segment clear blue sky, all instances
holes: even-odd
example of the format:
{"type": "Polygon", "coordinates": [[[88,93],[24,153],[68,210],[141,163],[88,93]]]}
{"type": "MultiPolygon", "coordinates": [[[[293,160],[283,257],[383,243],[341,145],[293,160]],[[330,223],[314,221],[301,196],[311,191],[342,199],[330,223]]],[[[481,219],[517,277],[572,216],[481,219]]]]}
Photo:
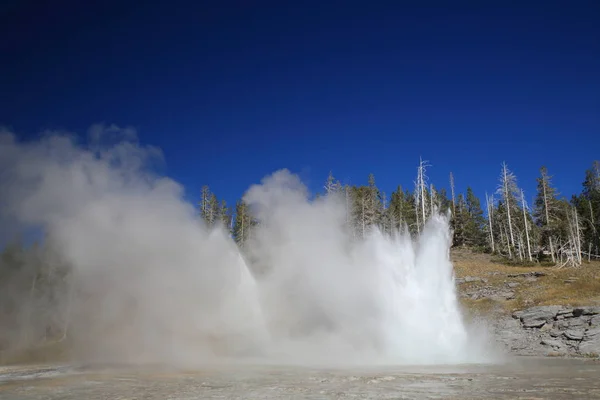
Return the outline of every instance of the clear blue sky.
{"type": "Polygon", "coordinates": [[[479,196],[494,189],[503,159],[516,174],[529,199],[533,196],[539,166],[547,165],[560,191],[566,195],[579,191],[585,171],[600,152],[600,1],[471,1],[416,2],[286,1],[100,1],[96,2],[8,0],[0,4],[0,123],[27,137],[45,129],[59,128],[84,133],[89,126],[97,122],[137,127],[142,142],[162,147],[166,157],[168,174],[185,185],[190,199],[197,200],[202,184],[209,184],[218,195],[233,203],[249,185],[283,166],[299,173],[312,189],[320,189],[330,169],[343,182],[363,184],[372,171],[381,189],[389,193],[399,184],[412,185],[420,155],[432,164],[429,174],[436,187],[448,186],[448,173],[453,170],[459,191],[471,185],[479,196]]]}

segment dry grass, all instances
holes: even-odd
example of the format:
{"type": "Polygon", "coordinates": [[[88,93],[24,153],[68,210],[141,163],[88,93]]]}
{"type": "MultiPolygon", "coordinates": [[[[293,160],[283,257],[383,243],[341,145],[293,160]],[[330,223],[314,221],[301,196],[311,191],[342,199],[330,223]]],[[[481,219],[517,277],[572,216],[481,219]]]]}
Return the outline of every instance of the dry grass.
{"type": "Polygon", "coordinates": [[[468,298],[461,298],[463,305],[469,310],[477,313],[494,311],[509,312],[514,310],[537,305],[568,305],[572,306],[600,304],[600,262],[584,263],[582,267],[577,269],[567,268],[558,269],[552,266],[515,266],[496,261],[490,255],[473,253],[465,250],[453,250],[452,257],[457,278],[469,276],[487,279],[487,283],[479,282],[466,283],[459,285],[459,291],[466,291],[480,287],[489,286],[508,290],[507,283],[516,282],[519,286],[509,289],[515,293],[515,299],[498,302],[488,299],[473,300],[468,298]],[[529,273],[540,272],[546,274],[534,280],[523,277],[508,277],[509,274],[529,273]]]}
{"type": "Polygon", "coordinates": [[[16,365],[36,363],[53,362],[65,360],[69,358],[68,344],[66,342],[54,341],[29,348],[0,351],[0,365],[16,365]]]}

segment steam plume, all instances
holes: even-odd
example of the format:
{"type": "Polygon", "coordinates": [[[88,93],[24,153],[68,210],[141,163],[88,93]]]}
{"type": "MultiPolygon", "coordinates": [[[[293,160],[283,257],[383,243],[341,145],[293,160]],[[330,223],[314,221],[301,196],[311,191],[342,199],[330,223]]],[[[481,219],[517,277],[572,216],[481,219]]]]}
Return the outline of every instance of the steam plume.
{"type": "Polygon", "coordinates": [[[78,144],[72,136],[51,133],[34,142],[19,142],[9,133],[0,134],[1,202],[3,220],[24,227],[41,227],[46,233],[58,258],[69,267],[68,284],[56,286],[52,294],[55,300],[43,310],[46,320],[60,320],[67,329],[74,356],[84,360],[194,364],[217,358],[256,358],[294,362],[330,362],[448,363],[480,360],[468,342],[468,333],[459,311],[448,253],[450,239],[447,218],[434,215],[415,243],[408,235],[385,236],[376,231],[358,242],[347,234],[344,205],[334,196],[309,202],[307,190],[298,177],[285,170],[279,170],[248,190],[244,197],[259,221],[243,256],[223,228],[208,229],[201,223],[192,205],[184,201],[182,185],[152,172],[151,165],[162,160],[160,150],[138,144],[134,131],[96,126],[91,131],[89,145],[78,144]]]}

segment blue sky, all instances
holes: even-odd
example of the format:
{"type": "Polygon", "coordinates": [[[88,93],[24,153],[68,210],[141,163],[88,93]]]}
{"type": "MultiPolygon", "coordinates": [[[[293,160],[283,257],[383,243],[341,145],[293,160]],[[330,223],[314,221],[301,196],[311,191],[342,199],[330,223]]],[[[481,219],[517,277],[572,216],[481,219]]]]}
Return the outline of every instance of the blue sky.
{"type": "Polygon", "coordinates": [[[404,2],[261,2],[239,1],[97,2],[42,2],[14,0],[0,4],[0,123],[28,139],[43,129],[65,129],[83,134],[90,125],[100,122],[136,127],[142,142],[162,147],[167,161],[167,174],[185,185],[189,198],[196,201],[204,183],[231,203],[241,196],[246,188],[277,169],[286,168],[299,173],[312,190],[319,190],[330,169],[342,182],[364,184],[372,171],[380,188],[389,193],[399,184],[411,187],[420,155],[432,164],[429,175],[436,187],[448,187],[448,172],[453,171],[458,191],[472,185],[478,196],[494,190],[502,161],[506,161],[531,200],[540,165],[546,164],[562,194],[579,192],[585,171],[600,154],[600,1],[479,2],[404,2]]]}

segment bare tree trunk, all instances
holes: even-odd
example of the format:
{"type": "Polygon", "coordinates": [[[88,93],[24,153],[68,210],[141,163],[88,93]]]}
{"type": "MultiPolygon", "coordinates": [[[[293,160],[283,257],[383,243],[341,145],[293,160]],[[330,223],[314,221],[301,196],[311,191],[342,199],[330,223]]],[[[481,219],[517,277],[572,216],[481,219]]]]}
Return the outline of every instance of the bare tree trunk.
{"type": "Polygon", "coordinates": [[[568,260],[572,266],[580,266],[582,263],[581,244],[580,233],[580,229],[577,211],[574,207],[571,207],[570,214],[571,214],[568,219],[569,227],[569,242],[570,252],[568,256],[568,260]]]}
{"type": "Polygon", "coordinates": [[[417,231],[417,235],[420,235],[420,228],[419,213],[418,200],[416,206],[415,204],[416,221],[417,231]]]}
{"type": "Polygon", "coordinates": [[[524,222],[526,237],[527,244],[528,258],[531,263],[533,261],[531,252],[530,241],[528,224],[526,210],[526,206],[523,189],[521,191],[522,202],[523,214],[524,222]]]}
{"type": "Polygon", "coordinates": [[[426,215],[425,206],[426,208],[425,199],[426,199],[425,194],[424,170],[424,164],[421,158],[419,168],[419,175],[418,177],[420,194],[422,213],[422,219],[424,225],[425,223],[426,219],[426,215]]]}
{"type": "Polygon", "coordinates": [[[490,242],[492,253],[495,252],[494,238],[493,233],[493,222],[492,224],[493,216],[493,197],[490,205],[490,199],[487,194],[487,192],[485,193],[487,206],[488,216],[488,220],[490,236],[490,242]]]}
{"type": "Polygon", "coordinates": [[[350,209],[349,194],[349,190],[348,186],[345,186],[345,202],[346,222],[346,227],[347,229],[351,229],[350,224],[350,209]]]}
{"type": "Polygon", "coordinates": [[[366,220],[365,213],[365,201],[364,196],[361,200],[361,210],[362,230],[362,238],[363,240],[365,238],[366,224],[365,218],[366,220]]]}
{"type": "Polygon", "coordinates": [[[430,216],[433,216],[434,214],[434,192],[435,194],[434,186],[432,183],[430,186],[430,216]]]}
{"type": "Polygon", "coordinates": [[[420,206],[422,201],[420,180],[421,174],[420,175],[421,167],[421,163],[418,168],[418,171],[417,180],[415,184],[414,194],[413,194],[415,205],[415,211],[417,231],[417,235],[420,235],[420,222],[419,218],[420,210],[420,206]]]}
{"type": "Polygon", "coordinates": [[[581,243],[580,227],[579,225],[578,214],[575,208],[574,207],[575,226],[576,236],[576,240],[575,244],[576,246],[576,250],[577,260],[580,266],[582,264],[581,243]]]}
{"type": "Polygon", "coordinates": [[[507,215],[508,225],[510,237],[510,242],[513,247],[515,246],[515,242],[512,224],[510,209],[511,206],[509,201],[510,197],[509,188],[508,175],[508,171],[507,167],[505,163],[503,163],[504,186],[507,215]]]}
{"type": "MultiPolygon", "coordinates": [[[[546,180],[545,176],[541,178],[543,179],[542,185],[543,189],[544,204],[546,220],[546,227],[548,228],[550,223],[549,214],[547,195],[546,188],[546,180]]],[[[556,262],[554,252],[552,237],[551,233],[549,236],[549,241],[550,251],[553,264],[554,263],[556,262]]]]}
{"type": "Polygon", "coordinates": [[[521,233],[518,238],[518,253],[520,261],[523,261],[524,257],[524,251],[523,238],[521,233]]]}
{"type": "Polygon", "coordinates": [[[506,246],[507,249],[510,254],[510,249],[508,249],[509,246],[507,245],[508,239],[506,238],[505,231],[506,230],[502,223],[499,225],[500,233],[500,241],[501,246],[506,246]]]}
{"type": "Polygon", "coordinates": [[[455,190],[453,173],[451,171],[450,174],[450,183],[452,202],[452,208],[453,216],[457,215],[456,214],[455,195],[455,190]]]}
{"type": "Polygon", "coordinates": [[[513,259],[512,258],[512,251],[513,247],[511,246],[510,239],[508,235],[507,228],[508,227],[504,226],[505,235],[506,239],[506,243],[509,256],[509,258],[513,259]]]}
{"type": "Polygon", "coordinates": [[[67,308],[65,318],[65,322],[63,328],[63,335],[59,341],[63,341],[67,338],[68,330],[70,325],[73,299],[74,290],[75,286],[75,277],[73,276],[74,272],[72,270],[70,278],[69,292],[67,300],[67,308]]]}

